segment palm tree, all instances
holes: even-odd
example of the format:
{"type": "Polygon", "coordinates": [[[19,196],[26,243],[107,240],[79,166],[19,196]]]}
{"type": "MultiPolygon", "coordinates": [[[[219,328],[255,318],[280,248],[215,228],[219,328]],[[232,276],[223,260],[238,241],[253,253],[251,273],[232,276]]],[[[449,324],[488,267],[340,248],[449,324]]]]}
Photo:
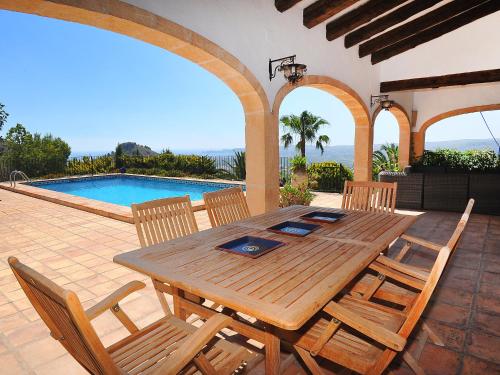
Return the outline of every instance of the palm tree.
{"type": "Polygon", "coordinates": [[[398,145],[392,143],[390,144],[386,144],[381,146],[379,150],[375,151],[373,154],[373,168],[375,173],[377,174],[382,171],[399,171],[399,157],[398,159],[399,152],[398,145]]]}
{"type": "Polygon", "coordinates": [[[324,151],[324,146],[328,144],[331,141],[327,135],[317,135],[322,126],[330,125],[327,121],[318,116],[314,116],[311,112],[303,111],[300,116],[294,115],[281,116],[280,121],[284,132],[287,132],[281,136],[281,141],[286,149],[297,139],[298,141],[295,146],[302,157],[305,157],[306,142],[313,143],[314,141],[317,149],[321,150],[322,155],[324,151]]]}

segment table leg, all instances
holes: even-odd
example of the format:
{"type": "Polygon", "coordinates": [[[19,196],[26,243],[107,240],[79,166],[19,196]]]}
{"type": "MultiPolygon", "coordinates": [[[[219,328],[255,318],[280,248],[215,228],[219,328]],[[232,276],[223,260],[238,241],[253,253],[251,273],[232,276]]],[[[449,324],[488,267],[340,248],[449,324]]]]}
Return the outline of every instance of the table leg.
{"type": "Polygon", "coordinates": [[[181,307],[181,305],[180,300],[184,297],[180,294],[184,292],[176,287],[172,287],[172,291],[174,306],[174,315],[180,319],[185,321],[187,318],[186,310],[185,309],[181,307]]]}
{"type": "Polygon", "coordinates": [[[265,346],[265,373],[268,375],[278,375],[280,372],[280,340],[274,333],[272,327],[266,327],[265,334],[264,333],[265,338],[264,342],[265,346]]]}

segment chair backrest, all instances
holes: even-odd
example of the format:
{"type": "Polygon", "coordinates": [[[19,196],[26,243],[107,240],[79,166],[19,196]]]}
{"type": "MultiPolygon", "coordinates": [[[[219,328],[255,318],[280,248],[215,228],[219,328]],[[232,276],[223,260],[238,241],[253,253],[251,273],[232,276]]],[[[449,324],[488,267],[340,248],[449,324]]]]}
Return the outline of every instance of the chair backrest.
{"type": "Polygon", "coordinates": [[[216,227],[227,224],[250,217],[250,213],[245,196],[241,187],[233,187],[203,194],[205,204],[212,227],[216,227]]]}
{"type": "Polygon", "coordinates": [[[132,205],[132,210],[134,221],[141,246],[144,247],[149,246],[188,235],[198,232],[198,228],[192,207],[189,195],[180,197],[160,199],[132,205]]]}
{"type": "Polygon", "coordinates": [[[394,213],[396,201],[397,183],[377,182],[345,181],[342,203],[342,208],[348,210],[356,210],[376,212],[387,213],[394,213]]]}
{"type": "Polygon", "coordinates": [[[468,203],[464,212],[461,217],[461,218],[447,244],[447,247],[451,249],[452,253],[456,248],[463,232],[468,222],[472,210],[475,202],[474,199],[469,199],[468,203]]]}
{"type": "Polygon", "coordinates": [[[63,289],[36,271],[18,261],[16,257],[10,257],[8,261],[14,274],[31,303],[50,330],[53,337],[60,342],[71,355],[88,371],[92,374],[98,375],[110,374],[117,375],[121,373],[105,349],[92,326],[78,298],[74,292],[63,289]]]}

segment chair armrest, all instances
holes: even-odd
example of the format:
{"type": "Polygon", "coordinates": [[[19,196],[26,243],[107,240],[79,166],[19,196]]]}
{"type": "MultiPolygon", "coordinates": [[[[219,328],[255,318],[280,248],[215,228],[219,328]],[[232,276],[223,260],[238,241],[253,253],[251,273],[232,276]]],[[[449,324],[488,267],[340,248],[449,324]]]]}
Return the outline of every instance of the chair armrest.
{"type": "Polygon", "coordinates": [[[179,347],[172,356],[165,361],[166,363],[159,367],[152,375],[172,375],[177,374],[198,355],[201,351],[215,336],[220,330],[230,325],[233,319],[222,314],[215,314],[207,320],[205,324],[186,339],[179,347]]]}
{"type": "Polygon", "coordinates": [[[413,244],[416,244],[438,252],[439,252],[444,245],[440,245],[420,238],[405,234],[404,234],[399,237],[402,239],[413,244]]]}
{"type": "Polygon", "coordinates": [[[95,318],[114,306],[123,299],[132,293],[146,287],[145,283],[138,281],[132,281],[121,287],[111,294],[90,308],[85,311],[88,318],[91,320],[95,318]]]}
{"type": "Polygon", "coordinates": [[[406,344],[406,339],[398,334],[391,331],[356,314],[355,312],[348,309],[335,302],[331,301],[325,306],[324,311],[333,317],[356,330],[391,349],[398,351],[402,351],[406,344]]]}
{"type": "Polygon", "coordinates": [[[429,271],[425,269],[405,264],[387,257],[388,256],[380,255],[375,261],[395,270],[418,279],[426,282],[429,276],[429,271]]]}

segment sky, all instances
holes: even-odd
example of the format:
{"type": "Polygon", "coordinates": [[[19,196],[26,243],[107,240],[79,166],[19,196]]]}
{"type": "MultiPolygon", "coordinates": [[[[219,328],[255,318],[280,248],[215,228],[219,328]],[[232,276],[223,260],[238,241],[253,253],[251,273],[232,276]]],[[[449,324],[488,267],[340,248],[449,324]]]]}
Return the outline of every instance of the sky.
{"type": "MultiPolygon", "coordinates": [[[[67,141],[72,148],[73,153],[111,151],[118,142],[132,141],[147,145],[156,150],[210,150],[240,148],[244,146],[244,113],[238,98],[222,81],[193,63],[162,49],[125,36],[83,25],[35,16],[0,10],[0,99],[10,116],[3,132],[20,122],[31,132],[50,133],[67,141]]],[[[330,137],[332,145],[348,145],[354,142],[354,124],[351,114],[343,104],[333,96],[316,89],[303,87],[293,91],[284,99],[279,114],[297,114],[307,109],[331,123],[322,132],[330,137]]],[[[427,130],[426,141],[490,138],[489,134],[478,113],[443,120],[427,130]]],[[[382,111],[375,124],[375,143],[398,142],[398,123],[390,113],[382,111]]],[[[495,135],[500,138],[500,111],[484,113],[495,135]]]]}

